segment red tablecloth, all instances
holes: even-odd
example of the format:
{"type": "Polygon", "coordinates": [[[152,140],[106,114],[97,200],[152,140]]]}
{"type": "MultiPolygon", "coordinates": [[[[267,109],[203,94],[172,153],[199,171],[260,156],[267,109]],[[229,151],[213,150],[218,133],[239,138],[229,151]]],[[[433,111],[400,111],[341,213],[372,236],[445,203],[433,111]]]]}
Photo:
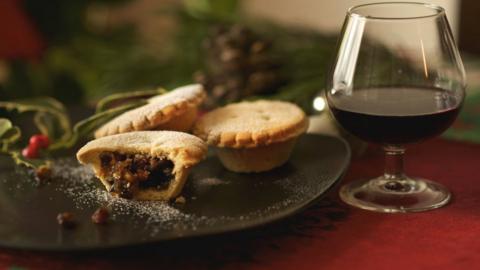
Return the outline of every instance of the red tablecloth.
{"type": "MultiPolygon", "coordinates": [[[[480,145],[468,144],[437,139],[410,148],[407,153],[406,167],[410,175],[433,179],[446,185],[454,194],[453,201],[446,207],[428,212],[409,214],[379,214],[351,208],[338,201],[335,190],[324,200],[302,213],[284,221],[260,229],[217,237],[204,238],[113,252],[92,254],[53,254],[0,250],[0,269],[16,269],[20,267],[27,269],[140,269],[144,268],[155,269],[321,269],[480,269],[480,201],[480,145]]],[[[344,181],[376,176],[382,171],[382,153],[372,147],[361,159],[353,160],[344,181]]]]}

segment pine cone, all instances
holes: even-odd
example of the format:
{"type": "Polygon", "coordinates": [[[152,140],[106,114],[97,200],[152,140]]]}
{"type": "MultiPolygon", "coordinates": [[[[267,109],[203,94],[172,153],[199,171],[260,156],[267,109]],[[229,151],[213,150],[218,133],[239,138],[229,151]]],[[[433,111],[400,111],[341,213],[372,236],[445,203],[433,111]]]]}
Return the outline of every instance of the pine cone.
{"type": "Polygon", "coordinates": [[[194,80],[199,83],[203,84],[209,95],[206,104],[206,108],[211,108],[225,103],[237,101],[249,96],[272,93],[281,85],[285,82],[279,72],[280,62],[272,56],[271,50],[272,46],[271,42],[262,38],[245,27],[238,25],[234,25],[229,27],[223,26],[218,26],[212,29],[208,37],[204,40],[205,56],[206,56],[205,63],[206,70],[196,72],[194,75],[194,80]]]}

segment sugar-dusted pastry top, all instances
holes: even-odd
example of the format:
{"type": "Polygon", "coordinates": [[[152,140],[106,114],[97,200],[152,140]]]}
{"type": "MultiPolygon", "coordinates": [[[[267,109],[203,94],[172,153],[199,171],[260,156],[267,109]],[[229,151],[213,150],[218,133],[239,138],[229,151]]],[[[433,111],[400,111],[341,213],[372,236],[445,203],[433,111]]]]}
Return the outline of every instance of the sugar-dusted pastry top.
{"type": "Polygon", "coordinates": [[[209,144],[221,147],[244,148],[270,144],[276,142],[284,141],[297,136],[305,132],[308,127],[308,119],[303,111],[296,105],[288,102],[278,101],[259,100],[251,102],[242,102],[228,105],[214,110],[204,115],[196,124],[194,128],[194,134],[205,140],[209,144]]]}
{"type": "Polygon", "coordinates": [[[136,131],[132,132],[124,133],[99,138],[89,142],[78,151],[77,156],[78,160],[84,164],[91,164],[97,167],[100,166],[99,154],[106,151],[108,152],[131,153],[147,154],[154,157],[165,157],[171,160],[175,163],[176,168],[181,167],[187,168],[197,163],[203,159],[207,152],[207,145],[199,138],[189,134],[175,131],[136,131]]]}
{"type": "Polygon", "coordinates": [[[197,84],[193,84],[177,88],[167,93],[150,98],[147,104],[138,108],[128,111],[116,117],[95,131],[95,138],[132,131],[149,130],[155,129],[155,127],[170,120],[173,117],[183,113],[193,106],[198,106],[205,99],[206,95],[201,85],[197,84]]]}

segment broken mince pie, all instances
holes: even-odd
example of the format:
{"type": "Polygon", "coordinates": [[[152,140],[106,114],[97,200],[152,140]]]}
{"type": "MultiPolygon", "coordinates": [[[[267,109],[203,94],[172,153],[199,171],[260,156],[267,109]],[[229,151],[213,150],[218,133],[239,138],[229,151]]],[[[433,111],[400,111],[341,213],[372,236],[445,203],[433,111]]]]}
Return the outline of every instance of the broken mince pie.
{"type": "Polygon", "coordinates": [[[99,138],[89,142],[78,151],[77,158],[80,163],[92,165],[96,175],[107,189],[113,195],[124,198],[142,200],[168,200],[174,198],[180,194],[192,166],[201,161],[207,153],[207,146],[201,139],[186,133],[171,131],[136,131],[99,138]]]}

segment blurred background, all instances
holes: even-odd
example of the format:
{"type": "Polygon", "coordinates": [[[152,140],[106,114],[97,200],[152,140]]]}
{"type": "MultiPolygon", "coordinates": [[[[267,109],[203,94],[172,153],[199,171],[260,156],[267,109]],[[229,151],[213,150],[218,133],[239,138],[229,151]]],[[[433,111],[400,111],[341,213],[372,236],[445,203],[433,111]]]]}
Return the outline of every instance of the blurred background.
{"type": "MultiPolygon", "coordinates": [[[[47,1],[29,0],[0,0],[0,99],[7,100],[37,96],[52,96],[67,104],[93,104],[100,98],[112,93],[150,88],[160,86],[171,88],[184,84],[195,82],[204,84],[209,94],[207,108],[246,98],[263,97],[289,100],[301,105],[307,112],[312,112],[312,99],[322,91],[334,52],[337,38],[348,7],[373,1],[353,0],[324,1],[314,0],[129,0],[51,0],[47,1]]],[[[438,0],[429,2],[445,7],[454,33],[464,51],[478,52],[480,47],[474,14],[480,7],[474,0],[438,0]]]]}
{"type": "MultiPolygon", "coordinates": [[[[272,0],[264,0],[260,1],[250,0],[242,1],[244,8],[249,15],[271,20],[286,26],[304,27],[317,30],[321,32],[335,34],[339,32],[343,22],[345,14],[349,7],[357,5],[376,2],[369,0],[339,0],[334,2],[330,1],[300,0],[294,1],[282,0],[278,1],[272,0]]],[[[445,8],[453,30],[456,34],[458,29],[461,1],[459,0],[411,1],[401,1],[404,2],[421,2],[437,4],[445,8]]],[[[394,0],[383,0],[378,2],[399,2],[394,0]]]]}

